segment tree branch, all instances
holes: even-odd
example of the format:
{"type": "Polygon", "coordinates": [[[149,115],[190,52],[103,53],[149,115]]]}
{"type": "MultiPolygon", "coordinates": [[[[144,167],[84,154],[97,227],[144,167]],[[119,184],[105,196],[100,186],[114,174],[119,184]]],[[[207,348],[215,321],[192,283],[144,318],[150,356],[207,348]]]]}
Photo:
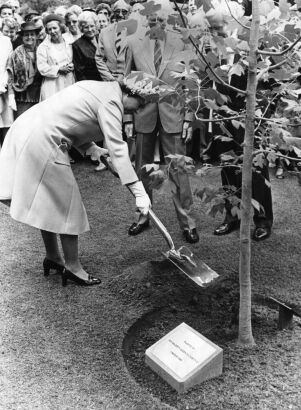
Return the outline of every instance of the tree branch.
{"type": "Polygon", "coordinates": [[[301,39],[301,36],[299,36],[291,45],[282,51],[280,52],[271,52],[263,50],[257,50],[257,54],[273,56],[282,56],[292,49],[301,39]]]}
{"type": "MultiPolygon", "coordinates": [[[[241,90],[225,82],[217,75],[208,62],[203,54],[199,49],[199,48],[189,33],[189,40],[193,46],[197,53],[201,58],[204,63],[209,70],[219,83],[226,87],[226,88],[231,89],[236,92],[242,94],[247,95],[247,93],[245,90],[241,90]]],[[[186,29],[188,28],[182,12],[177,3],[176,0],[173,0],[176,9],[180,15],[183,24],[186,29]]]]}
{"type": "Polygon", "coordinates": [[[240,118],[245,118],[245,115],[241,115],[230,117],[223,117],[218,119],[218,118],[207,119],[199,118],[196,114],[196,119],[200,121],[201,122],[222,122],[231,120],[242,119],[240,118]]]}
{"type": "MultiPolygon", "coordinates": [[[[270,118],[262,117],[255,116],[255,119],[261,121],[267,121],[275,123],[281,125],[283,124],[283,122],[274,118],[270,118]]],[[[292,127],[297,127],[301,126],[301,123],[295,123],[297,124],[291,123],[285,123],[284,125],[292,127]]]]}
{"type": "Polygon", "coordinates": [[[225,0],[231,16],[240,26],[248,30],[250,30],[250,27],[247,26],[241,23],[232,13],[232,11],[228,2],[228,0],[225,0]]]}
{"type": "Polygon", "coordinates": [[[255,152],[254,153],[254,157],[258,154],[262,153],[267,154],[272,153],[278,157],[285,159],[292,160],[290,161],[295,161],[299,162],[301,159],[300,157],[292,157],[285,155],[281,154],[280,152],[274,151],[270,151],[261,149],[255,152]]]}

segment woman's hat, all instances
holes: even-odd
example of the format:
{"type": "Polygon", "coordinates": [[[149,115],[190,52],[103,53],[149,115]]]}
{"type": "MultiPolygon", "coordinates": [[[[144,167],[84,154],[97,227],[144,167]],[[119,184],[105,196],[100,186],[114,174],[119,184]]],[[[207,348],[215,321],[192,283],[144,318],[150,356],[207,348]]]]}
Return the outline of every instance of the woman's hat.
{"type": "Polygon", "coordinates": [[[97,11],[93,8],[89,7],[85,7],[81,10],[84,11],[82,12],[87,11],[95,13],[97,11]]]}
{"type": "Polygon", "coordinates": [[[29,9],[26,14],[24,18],[24,20],[25,22],[30,21],[31,21],[32,17],[34,16],[38,16],[41,14],[37,11],[32,9],[29,9]]]}
{"type": "Polygon", "coordinates": [[[25,32],[31,31],[35,31],[37,33],[41,31],[41,27],[39,27],[33,22],[24,22],[23,24],[22,22],[20,29],[20,33],[21,35],[25,32]]]}
{"type": "Polygon", "coordinates": [[[58,21],[59,23],[64,24],[64,20],[60,15],[54,14],[50,14],[45,17],[44,16],[43,23],[45,27],[49,22],[54,21],[58,21]]]}
{"type": "Polygon", "coordinates": [[[124,78],[121,84],[124,90],[131,95],[139,97],[144,99],[145,103],[153,102],[157,102],[165,91],[166,91],[163,87],[159,86],[159,82],[157,78],[149,74],[147,74],[141,71],[132,71],[129,75],[124,78]]]}

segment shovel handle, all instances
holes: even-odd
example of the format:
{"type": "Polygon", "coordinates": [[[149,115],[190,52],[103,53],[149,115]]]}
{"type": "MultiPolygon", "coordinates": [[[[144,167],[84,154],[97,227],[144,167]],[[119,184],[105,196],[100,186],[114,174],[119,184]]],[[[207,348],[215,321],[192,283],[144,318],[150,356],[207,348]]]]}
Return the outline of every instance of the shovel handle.
{"type": "MultiPolygon", "coordinates": [[[[149,212],[149,216],[152,221],[156,227],[162,235],[167,243],[170,249],[170,250],[174,250],[175,248],[173,241],[169,233],[164,225],[154,212],[150,209],[149,212]]],[[[107,160],[107,158],[101,155],[100,159],[101,161],[115,177],[119,178],[119,176],[117,172],[113,169],[107,160]]],[[[127,187],[131,193],[132,193],[129,187],[127,187]]]]}
{"type": "Polygon", "coordinates": [[[152,209],[149,209],[149,214],[150,218],[164,238],[168,245],[170,249],[170,250],[174,250],[175,248],[173,241],[169,233],[164,225],[154,212],[153,213],[152,209]]]}

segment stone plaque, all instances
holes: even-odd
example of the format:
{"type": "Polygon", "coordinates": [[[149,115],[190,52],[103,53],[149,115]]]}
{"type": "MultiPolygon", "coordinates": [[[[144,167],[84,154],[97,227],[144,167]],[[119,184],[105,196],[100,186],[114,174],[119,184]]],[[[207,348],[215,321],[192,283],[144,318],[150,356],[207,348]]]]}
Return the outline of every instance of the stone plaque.
{"type": "Polygon", "coordinates": [[[186,324],[182,323],[145,351],[145,362],[168,383],[179,392],[184,392],[189,388],[208,379],[219,376],[222,372],[223,351],[220,347],[216,345],[186,324]]]}

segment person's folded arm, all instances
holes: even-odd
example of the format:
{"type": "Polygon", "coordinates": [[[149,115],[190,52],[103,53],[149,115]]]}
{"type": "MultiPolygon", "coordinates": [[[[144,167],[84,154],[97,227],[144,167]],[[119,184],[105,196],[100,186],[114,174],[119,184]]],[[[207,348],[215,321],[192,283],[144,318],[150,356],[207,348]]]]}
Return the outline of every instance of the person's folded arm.
{"type": "Polygon", "coordinates": [[[75,44],[72,45],[73,53],[73,58],[74,70],[76,81],[86,80],[85,71],[85,63],[83,54],[80,48],[75,44]]]}
{"type": "Polygon", "coordinates": [[[99,37],[98,45],[97,46],[95,56],[95,61],[97,69],[103,81],[115,81],[115,79],[108,67],[105,61],[104,49],[102,37],[102,32],[99,37]]]}
{"type": "Polygon", "coordinates": [[[48,48],[42,43],[38,48],[37,51],[37,67],[41,75],[45,77],[53,78],[57,78],[59,74],[60,66],[55,64],[49,64],[48,59],[48,51],[47,53],[48,48]]]}

